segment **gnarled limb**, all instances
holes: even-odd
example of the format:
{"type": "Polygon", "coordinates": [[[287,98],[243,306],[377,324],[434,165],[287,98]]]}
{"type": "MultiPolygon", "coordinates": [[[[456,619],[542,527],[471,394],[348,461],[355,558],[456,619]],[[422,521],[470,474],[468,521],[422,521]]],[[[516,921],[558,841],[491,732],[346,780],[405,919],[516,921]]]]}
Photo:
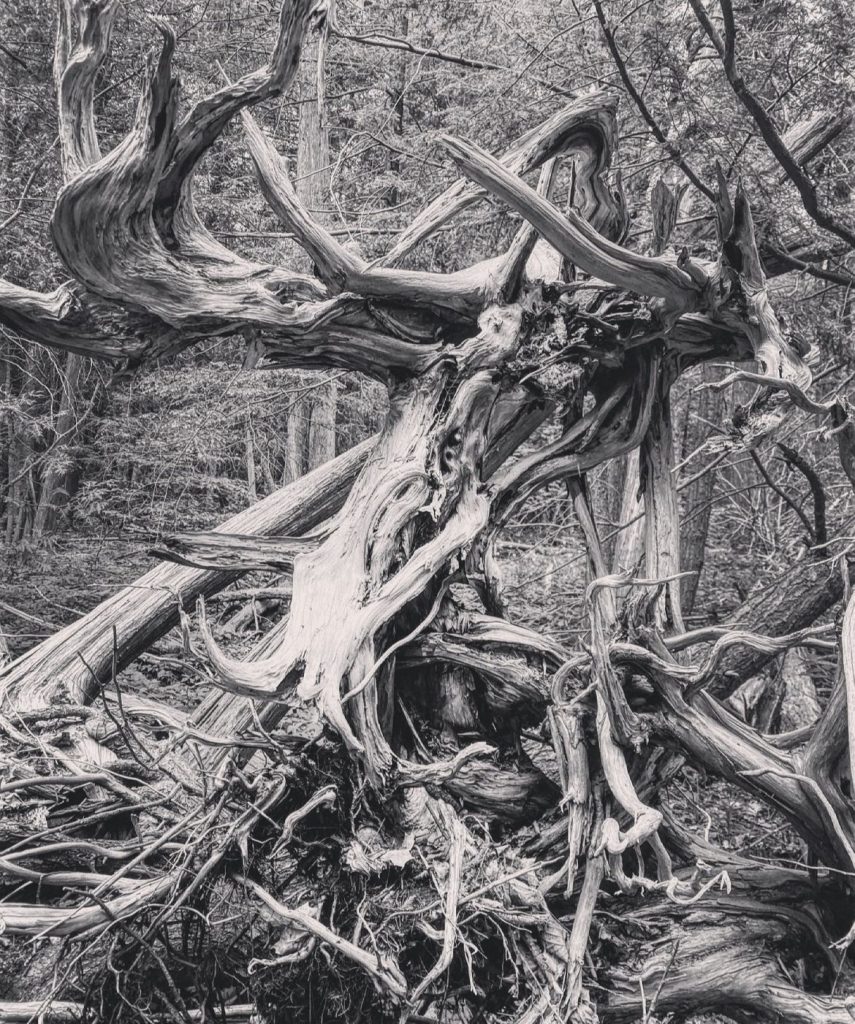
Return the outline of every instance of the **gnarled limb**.
{"type": "Polygon", "coordinates": [[[529,221],[568,260],[593,276],[625,289],[646,295],[665,298],[674,309],[683,312],[696,308],[702,289],[690,274],[665,260],[638,255],[608,240],[593,228],[578,214],[572,211],[566,217],[492,156],[471,143],[447,135],[442,142],[455,161],[468,177],[507,203],[529,221]]]}
{"type": "MultiPolygon", "coordinates": [[[[616,144],[616,97],[601,92],[576,100],[516,141],[499,159],[514,174],[522,175],[538,167],[548,159],[571,152],[578,154],[579,164],[577,176],[581,213],[608,235],[615,225],[623,222],[625,213],[613,195],[604,177],[616,144]]],[[[459,179],[419,214],[398,239],[395,244],[375,265],[391,265],[403,258],[410,250],[458,213],[486,194],[483,189],[465,179],[459,179]]]]}
{"type": "Polygon", "coordinates": [[[766,742],[756,731],[742,722],[706,693],[698,694],[693,705],[687,703],[673,674],[646,667],[638,666],[652,682],[667,703],[667,712],[655,716],[652,725],[655,733],[679,748],[690,760],[741,786],[754,790],[783,813],[794,827],[828,864],[837,865],[848,872],[855,864],[855,845],[849,837],[849,825],[841,822],[837,812],[822,792],[819,783],[799,773],[790,755],[766,742]]]}
{"type": "Polygon", "coordinates": [[[692,1014],[716,1008],[739,1021],[788,1021],[794,1024],[850,1024],[852,1017],[848,998],[814,995],[797,988],[781,968],[779,951],[791,936],[786,922],[776,921],[763,904],[753,904],[754,917],[748,916],[749,908],[743,905],[739,921],[724,916],[705,925],[703,914],[695,921],[667,924],[667,912],[656,922],[657,911],[640,914],[639,921],[650,923],[663,938],[657,950],[652,947],[639,972],[616,974],[600,1015],[603,1021],[630,1024],[646,1012],[692,1014]]]}
{"type": "Polygon", "coordinates": [[[393,996],[399,999],[405,998],[407,992],[406,981],[397,964],[389,954],[381,958],[367,952],[336,933],[313,916],[301,910],[288,907],[276,899],[253,880],[246,878],[239,878],[266,906],[278,918],[290,925],[295,926],[315,936],[321,941],[328,944],[337,952],[353,960],[371,975],[384,988],[393,996]]]}
{"type": "Polygon", "coordinates": [[[78,290],[69,284],[63,284],[50,293],[41,293],[20,287],[8,281],[0,280],[0,323],[20,335],[46,345],[52,345],[62,349],[114,360],[126,359],[134,350],[132,346],[103,334],[92,321],[90,312],[79,296],[78,290]]]}
{"type": "MultiPolygon", "coordinates": [[[[364,750],[364,742],[354,734],[341,709],[341,687],[358,685],[375,659],[372,652],[377,632],[441,572],[449,572],[461,549],[472,543],[485,525],[490,504],[480,491],[480,467],[486,448],[486,427],[499,391],[489,369],[517,345],[522,313],[517,306],[490,310],[481,316],[481,332],[463,348],[454,363],[401,386],[392,397],[392,411],[371,460],[354,485],[336,529],[314,552],[295,559],[292,611],[272,654],[263,661],[238,662],[220,652],[210,635],[205,633],[206,651],[225,687],[244,695],[275,696],[293,676],[302,699],[318,699],[321,708],[355,752],[364,750]],[[420,519],[428,539],[412,548],[412,531],[420,519]]],[[[369,768],[381,779],[392,763],[370,713],[364,721],[381,762],[369,768]]]]}
{"type": "MultiPolygon", "coordinates": [[[[133,130],[113,151],[70,181],[59,195],[52,219],[52,233],[57,250],[76,279],[101,298],[139,309],[171,325],[184,328],[229,324],[235,327],[249,323],[271,327],[286,326],[295,320],[288,300],[316,301],[325,297],[318,284],[305,276],[260,268],[242,261],[214,242],[184,206],[181,211],[185,218],[174,239],[166,239],[154,222],[155,192],[176,142],[177,84],[171,71],[174,37],[164,26],[164,43],[157,62],[149,61],[133,130]]],[[[302,0],[298,7],[310,7],[309,0],[302,0]]]]}
{"type": "MultiPolygon", "coordinates": [[[[778,575],[767,583],[756,588],[730,618],[730,627],[772,636],[781,636],[797,632],[808,627],[819,619],[839,602],[844,592],[843,580],[839,566],[826,562],[804,561],[788,567],[786,573],[778,575]]],[[[740,651],[734,650],[727,652],[718,664],[715,675],[709,682],[709,692],[720,699],[729,695],[745,680],[756,674],[770,660],[771,652],[758,648],[740,651]]]]}
{"type": "Polygon", "coordinates": [[[269,537],[217,532],[207,533],[167,535],[161,542],[164,547],[152,549],[152,554],[165,560],[196,568],[222,570],[237,570],[243,572],[258,570],[290,571],[297,556],[318,546],[323,536],[287,537],[269,537]]]}
{"type": "MultiPolygon", "coordinates": [[[[172,876],[164,875],[153,879],[141,880],[123,888],[127,890],[120,895],[86,906],[66,908],[56,907],[41,907],[31,904],[4,903],[0,918],[5,932],[11,935],[24,935],[32,937],[65,936],[76,936],[106,927],[113,922],[133,915],[162,898],[177,880],[172,876]]],[[[113,884],[112,878],[107,879],[113,884]]]]}
{"type": "Polygon", "coordinates": [[[291,183],[286,165],[248,112],[242,114],[245,134],[264,195],[287,231],[293,234],[311,257],[320,277],[333,293],[352,292],[373,299],[380,299],[405,307],[413,303],[431,308],[441,314],[474,318],[483,308],[492,291],[492,278],[498,269],[497,260],[493,259],[452,274],[447,274],[368,267],[367,262],[344,247],[304,209],[291,183]]]}
{"type": "Polygon", "coordinates": [[[167,243],[172,235],[180,242],[182,233],[189,229],[190,237],[196,237],[199,227],[192,210],[190,182],[197,163],[235,115],[248,106],[279,95],[287,89],[297,74],[301,52],[310,23],[325,18],[330,10],[328,0],[287,0],[281,3],[276,41],[267,64],[233,82],[230,82],[215,93],[200,100],[175,127],[168,154],[168,161],[158,182],[158,192],[154,212],[158,230],[167,243]]]}

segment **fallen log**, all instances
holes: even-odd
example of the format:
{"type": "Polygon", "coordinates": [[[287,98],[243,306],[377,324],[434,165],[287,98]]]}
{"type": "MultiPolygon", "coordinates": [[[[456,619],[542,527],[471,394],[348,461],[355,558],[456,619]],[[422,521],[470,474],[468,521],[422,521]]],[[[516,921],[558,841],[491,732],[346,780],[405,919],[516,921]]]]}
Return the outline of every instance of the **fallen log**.
{"type": "MultiPolygon", "coordinates": [[[[191,608],[198,597],[215,594],[249,571],[199,569],[163,563],[99,604],[86,615],[61,630],[0,670],[0,706],[22,711],[69,701],[83,703],[90,697],[97,683],[106,683],[114,670],[121,670],[178,623],[181,607],[191,608]]],[[[316,527],[339,509],[374,443],[373,437],[297,481],[277,491],[223,523],[216,532],[269,536],[277,534],[296,535],[316,527]]]]}

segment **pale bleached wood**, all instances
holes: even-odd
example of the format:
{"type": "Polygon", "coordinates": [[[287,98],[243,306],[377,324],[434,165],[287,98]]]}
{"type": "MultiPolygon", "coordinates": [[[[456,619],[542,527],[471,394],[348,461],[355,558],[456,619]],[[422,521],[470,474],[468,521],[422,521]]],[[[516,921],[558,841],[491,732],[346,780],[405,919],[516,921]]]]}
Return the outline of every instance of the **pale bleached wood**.
{"type": "MultiPolygon", "coordinates": [[[[101,684],[110,678],[114,649],[119,670],[177,623],[181,604],[190,606],[200,594],[213,594],[241,576],[239,572],[192,569],[165,564],[158,566],[7,666],[0,674],[0,704],[21,711],[72,701],[85,701],[92,692],[96,678],[101,684]],[[81,653],[87,662],[85,666],[77,655],[81,653]]],[[[339,509],[357,473],[375,443],[372,438],[333,461],[228,520],[221,528],[224,532],[256,530],[260,536],[313,529],[339,509]]]]}

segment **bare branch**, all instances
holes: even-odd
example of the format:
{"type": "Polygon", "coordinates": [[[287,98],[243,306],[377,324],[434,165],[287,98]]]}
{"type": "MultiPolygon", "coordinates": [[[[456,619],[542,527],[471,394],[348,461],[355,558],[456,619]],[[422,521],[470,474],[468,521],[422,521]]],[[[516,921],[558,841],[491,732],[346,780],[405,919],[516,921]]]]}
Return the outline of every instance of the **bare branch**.
{"type": "Polygon", "coordinates": [[[201,100],[190,110],[175,128],[168,155],[169,163],[159,182],[154,215],[164,239],[170,238],[173,220],[177,219],[176,233],[181,234],[181,220],[191,212],[178,207],[190,200],[186,186],[200,158],[220,135],[230,120],[245,107],[279,95],[288,88],[297,73],[302,46],[311,21],[325,16],[329,5],[328,0],[281,0],[277,38],[268,63],[201,100]]]}
{"type": "Polygon", "coordinates": [[[296,555],[316,549],[321,539],[306,538],[268,537],[211,532],[205,533],[168,535],[162,538],[162,548],[155,548],[150,551],[153,556],[182,565],[203,569],[251,571],[271,569],[281,571],[291,570],[296,555]]]}
{"type": "Polygon", "coordinates": [[[572,211],[566,217],[495,158],[471,143],[445,135],[442,140],[445,147],[466,175],[507,203],[533,225],[566,258],[589,274],[612,284],[641,294],[666,298],[675,309],[686,311],[697,307],[702,291],[690,275],[669,261],[639,255],[611,242],[597,232],[578,214],[572,211]]]}
{"type": "Polygon", "coordinates": [[[702,0],[689,0],[692,8],[719,55],[728,81],[735,95],[752,117],[767,145],[790,180],[798,190],[805,209],[818,226],[834,234],[851,247],[855,247],[855,233],[831,214],[820,202],[816,187],[786,144],[760,101],[749,88],[737,65],[736,56],[736,25],[730,0],[719,0],[724,19],[725,37],[723,41],[704,8],[702,0]]]}
{"type": "Polygon", "coordinates": [[[251,879],[241,877],[237,879],[245,884],[266,906],[277,918],[288,924],[302,929],[329,945],[337,952],[352,960],[374,977],[392,996],[402,999],[407,995],[406,982],[391,954],[387,954],[382,960],[375,955],[367,952],[333,931],[314,917],[304,911],[287,907],[251,879]]]}
{"type": "Polygon", "coordinates": [[[456,273],[446,274],[381,268],[370,269],[364,260],[350,252],[335,239],[333,235],[314,220],[301,204],[291,183],[285,163],[248,112],[242,113],[246,138],[265,197],[282,222],[285,230],[293,234],[311,257],[321,278],[333,292],[349,291],[370,298],[386,300],[405,307],[409,304],[426,305],[446,314],[455,313],[474,318],[484,307],[497,266],[497,260],[490,260],[456,273]]]}
{"type": "Polygon", "coordinates": [[[54,59],[54,77],[57,90],[59,135],[64,177],[68,180],[99,159],[100,155],[93,109],[96,77],[109,52],[113,23],[118,5],[115,0],[60,0],[54,59]]]}
{"type": "Polygon", "coordinates": [[[594,6],[601,29],[622,81],[644,120],[650,128],[654,136],[695,187],[710,200],[714,199],[714,193],[698,176],[683,156],[678,146],[669,140],[651,113],[643,98],[635,86],[617,46],[614,34],[606,19],[601,0],[594,0],[594,6]]]}

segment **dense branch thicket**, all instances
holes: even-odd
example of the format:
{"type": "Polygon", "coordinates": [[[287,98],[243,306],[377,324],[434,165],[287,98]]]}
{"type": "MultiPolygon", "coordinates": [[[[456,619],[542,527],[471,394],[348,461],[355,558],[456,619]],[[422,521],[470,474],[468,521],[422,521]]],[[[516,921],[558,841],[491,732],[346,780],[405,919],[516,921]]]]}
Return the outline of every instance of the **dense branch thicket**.
{"type": "MultiPolygon", "coordinates": [[[[374,260],[345,244],[302,199],[290,168],[252,109],[292,90],[307,38],[349,36],[326,0],[283,0],[271,52],[258,68],[185,101],[175,67],[182,44],[169,20],[157,18],[131,127],[108,148],[96,126],[97,91],[120,6],[113,0],[62,0],[54,52],[63,181],[50,220],[51,241],[70,279],[47,292],[0,280],[0,324],[17,339],[111,364],[118,376],[213,338],[244,337],[258,368],[360,372],[386,390],[389,406],[378,433],[210,531],[163,535],[154,553],[163,563],[0,669],[0,922],[11,959],[28,956],[44,987],[0,1003],[0,1020],[202,1020],[671,1021],[714,1010],[738,1021],[851,1022],[849,945],[855,933],[852,727],[855,723],[855,601],[850,598],[851,494],[832,508],[812,461],[786,442],[802,415],[839,456],[841,482],[855,486],[855,431],[845,397],[815,390],[837,356],[809,344],[776,315],[776,284],[808,267],[848,300],[852,218],[820,196],[809,166],[848,129],[848,111],[823,111],[780,130],[759,90],[746,81],[739,20],[730,3],[691,3],[693,28],[767,147],[756,168],[760,215],[752,211],[751,185],[719,161],[699,172],[648,105],[622,50],[617,12],[593,5],[619,83],[704,205],[689,244],[670,250],[685,184],[660,178],[651,195],[651,244],[638,244],[619,173],[618,93],[606,88],[563,97],[495,154],[456,133],[440,136],[437,149],[460,173],[374,260]],[[688,376],[697,381],[703,413],[722,429],[700,481],[726,453],[745,452],[806,533],[806,556],[724,622],[691,620],[708,527],[681,529],[674,396],[688,376]],[[588,579],[572,640],[515,620],[496,549],[524,509],[557,484],[585,549],[588,579]],[[239,126],[266,204],[311,262],[312,272],[243,257],[212,234],[193,200],[199,163],[230,126],[239,126]],[[770,862],[714,844],[673,799],[671,780],[692,770],[748,793],[797,836],[804,858],[770,862]],[[456,269],[401,266],[417,245],[485,198],[516,215],[516,229],[490,257],[456,269]],[[757,675],[771,661],[809,652],[836,658],[833,688],[809,722],[780,731],[774,682],[757,675]],[[210,605],[243,575],[270,571],[280,580],[267,594],[284,613],[250,650],[223,645],[210,605]],[[123,690],[121,672],[178,626],[181,670],[205,696],[192,712],[123,690]],[[800,198],[802,235],[770,233],[767,195],[788,180],[800,198]],[[812,498],[796,503],[757,453],[775,443],[812,498]],[[617,539],[600,528],[610,499],[617,539]],[[726,422],[724,397],[747,396],[726,422]],[[849,600],[840,625],[831,611],[849,600]]],[[[371,33],[362,42],[407,49],[406,42],[371,33]]],[[[422,46],[422,59],[466,60],[422,46]]]]}

